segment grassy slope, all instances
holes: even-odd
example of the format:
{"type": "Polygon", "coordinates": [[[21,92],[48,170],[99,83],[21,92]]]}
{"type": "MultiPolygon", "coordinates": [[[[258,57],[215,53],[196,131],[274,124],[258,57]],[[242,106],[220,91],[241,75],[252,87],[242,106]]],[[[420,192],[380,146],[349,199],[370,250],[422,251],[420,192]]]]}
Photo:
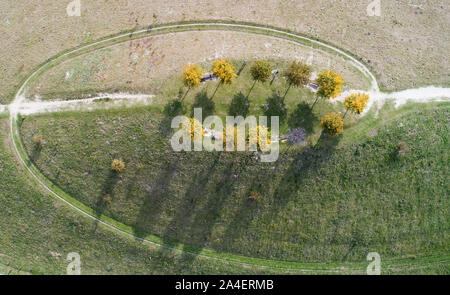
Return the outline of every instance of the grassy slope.
{"type": "Polygon", "coordinates": [[[5,135],[8,131],[6,119],[1,119],[2,130],[0,134],[0,177],[0,273],[65,274],[67,265],[65,258],[69,252],[79,252],[81,256],[83,274],[179,274],[268,273],[269,271],[220,262],[202,257],[195,257],[180,254],[143,244],[137,241],[122,236],[109,230],[87,218],[80,216],[73,210],[40,191],[35,183],[30,181],[22,168],[17,169],[17,161],[13,156],[9,147],[10,144],[5,135]],[[52,257],[51,252],[62,255],[58,258],[52,257]]]}
{"type": "Polygon", "coordinates": [[[172,153],[164,133],[167,129],[158,111],[147,109],[106,112],[55,114],[26,118],[21,127],[26,147],[32,158],[45,175],[72,195],[102,213],[133,226],[137,234],[154,233],[171,243],[179,241],[198,247],[205,247],[252,256],[299,261],[361,261],[369,251],[377,251],[385,257],[417,256],[448,252],[448,145],[448,105],[409,108],[405,116],[377,128],[372,125],[378,120],[369,117],[347,131],[340,144],[338,139],[322,139],[318,148],[292,149],[275,164],[263,164],[254,160],[251,154],[172,153]],[[123,157],[127,163],[127,171],[118,176],[112,175],[108,168],[113,157],[123,157]],[[409,145],[409,153],[402,159],[395,159],[396,143],[403,140],[409,145]],[[42,133],[47,143],[42,151],[33,151],[32,135],[42,133]],[[249,202],[248,196],[251,191],[260,191],[264,196],[258,203],[249,202]],[[106,193],[112,196],[111,204],[105,204],[101,199],[106,193]]]}

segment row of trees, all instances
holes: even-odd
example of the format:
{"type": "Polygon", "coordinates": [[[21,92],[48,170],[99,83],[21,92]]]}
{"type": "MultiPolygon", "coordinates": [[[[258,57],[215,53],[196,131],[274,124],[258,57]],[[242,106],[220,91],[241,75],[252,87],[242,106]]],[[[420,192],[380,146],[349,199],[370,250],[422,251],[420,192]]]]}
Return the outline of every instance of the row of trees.
{"type": "MultiPolygon", "coordinates": [[[[346,111],[343,117],[336,113],[329,113],[322,120],[321,125],[325,132],[330,135],[337,135],[343,132],[343,120],[349,110],[359,115],[367,105],[369,95],[362,93],[357,93],[349,95],[345,100],[346,111]]],[[[313,109],[315,105],[320,98],[327,99],[334,99],[340,95],[344,81],[340,75],[333,70],[326,70],[317,74],[316,83],[318,87],[316,98],[310,109],[313,109]]],[[[283,102],[291,87],[304,87],[311,82],[311,76],[313,71],[312,67],[301,61],[293,61],[282,75],[286,78],[288,86],[282,99],[283,102]]],[[[218,89],[222,85],[231,85],[237,76],[234,66],[228,61],[224,59],[214,60],[211,72],[220,80],[211,98],[213,99],[218,89]]],[[[247,98],[249,97],[257,82],[264,83],[269,80],[273,69],[269,62],[262,60],[255,60],[250,69],[251,76],[254,81],[248,93],[247,98]]],[[[197,64],[193,64],[185,67],[184,72],[182,77],[184,85],[188,88],[182,99],[182,102],[191,89],[197,87],[200,83],[205,71],[197,64]]]]}

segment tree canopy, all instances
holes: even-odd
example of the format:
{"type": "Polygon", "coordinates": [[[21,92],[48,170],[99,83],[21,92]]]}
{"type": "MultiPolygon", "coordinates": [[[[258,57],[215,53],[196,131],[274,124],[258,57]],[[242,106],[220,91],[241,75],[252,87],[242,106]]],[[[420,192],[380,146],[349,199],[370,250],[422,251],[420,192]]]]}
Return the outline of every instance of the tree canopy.
{"type": "Polygon", "coordinates": [[[331,98],[335,98],[339,95],[342,90],[342,86],[344,82],[341,76],[333,70],[326,70],[318,73],[318,77],[316,81],[319,87],[317,94],[321,97],[328,99],[331,98]]]}
{"type": "Polygon", "coordinates": [[[345,99],[345,105],[346,109],[358,114],[362,113],[363,111],[366,107],[369,99],[369,95],[364,93],[354,93],[350,95],[345,99]]]}
{"type": "Polygon", "coordinates": [[[312,67],[300,61],[296,61],[292,62],[288,69],[285,73],[284,75],[286,78],[289,84],[297,87],[305,85],[310,82],[310,79],[312,71],[312,67]]]}
{"type": "Polygon", "coordinates": [[[335,113],[329,113],[324,116],[324,117],[320,124],[326,134],[329,135],[335,136],[340,134],[343,133],[344,129],[344,123],[342,118],[339,114],[335,113]]]}
{"type": "Polygon", "coordinates": [[[270,76],[272,69],[271,65],[267,62],[263,60],[258,60],[256,61],[255,61],[250,69],[250,72],[252,77],[254,81],[258,81],[263,83],[267,81],[270,77],[270,76]]]}
{"type": "Polygon", "coordinates": [[[222,60],[216,60],[213,62],[213,66],[212,70],[213,74],[219,78],[220,82],[220,84],[232,84],[233,80],[233,79],[237,77],[234,66],[231,63],[224,59],[220,59],[222,60]]]}
{"type": "Polygon", "coordinates": [[[194,64],[185,67],[184,70],[182,77],[184,85],[190,88],[193,88],[200,84],[201,79],[204,73],[204,71],[198,64],[194,64]]]}

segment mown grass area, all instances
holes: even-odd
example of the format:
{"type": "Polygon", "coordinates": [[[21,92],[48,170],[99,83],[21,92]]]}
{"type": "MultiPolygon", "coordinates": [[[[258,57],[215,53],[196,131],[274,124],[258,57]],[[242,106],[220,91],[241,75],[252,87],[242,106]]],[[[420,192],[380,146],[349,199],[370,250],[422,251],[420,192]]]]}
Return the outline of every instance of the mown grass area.
{"type": "MultiPolygon", "coordinates": [[[[306,148],[282,148],[283,154],[276,163],[260,163],[253,153],[209,153],[205,152],[173,153],[169,143],[170,129],[160,107],[84,113],[63,113],[25,118],[21,125],[22,137],[31,159],[48,178],[71,195],[95,210],[133,227],[137,235],[155,234],[170,244],[182,243],[197,248],[207,248],[256,257],[307,262],[362,261],[370,250],[378,252],[384,257],[395,258],[448,253],[449,238],[448,207],[448,103],[408,106],[398,110],[382,110],[378,118],[368,116],[346,130],[343,136],[335,138],[321,136],[318,143],[313,139],[306,148]],[[112,159],[122,157],[127,165],[125,172],[118,174],[112,173],[109,167],[112,159]],[[42,134],[46,143],[42,149],[36,149],[32,141],[35,134],[42,134]],[[260,192],[261,199],[255,202],[248,198],[252,192],[260,192]],[[107,195],[111,197],[108,203],[102,199],[107,195]],[[405,148],[400,154],[398,146],[405,148]]],[[[313,113],[314,117],[319,116],[322,109],[316,106],[313,113]]],[[[312,123],[314,133],[317,123],[312,123]]]]}
{"type": "Polygon", "coordinates": [[[65,274],[68,263],[65,259],[70,252],[78,252],[81,257],[81,274],[249,274],[260,274],[273,272],[273,270],[228,262],[223,262],[208,258],[179,253],[143,243],[137,240],[116,233],[79,214],[71,208],[41,191],[38,184],[31,180],[24,169],[20,167],[11,150],[11,143],[8,136],[8,121],[2,118],[0,139],[0,273],[7,274],[65,274]]]}

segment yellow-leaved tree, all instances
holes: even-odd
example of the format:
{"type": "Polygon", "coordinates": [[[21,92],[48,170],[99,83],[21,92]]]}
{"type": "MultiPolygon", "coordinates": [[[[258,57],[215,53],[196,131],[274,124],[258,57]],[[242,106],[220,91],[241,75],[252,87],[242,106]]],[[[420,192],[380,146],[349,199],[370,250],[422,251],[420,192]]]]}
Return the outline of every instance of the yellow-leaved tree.
{"type": "Polygon", "coordinates": [[[183,83],[188,89],[182,99],[182,102],[186,96],[190,90],[190,89],[194,88],[200,84],[204,71],[198,64],[194,64],[187,66],[184,68],[184,72],[182,76],[183,83]]]}
{"type": "Polygon", "coordinates": [[[219,83],[214,93],[211,98],[212,100],[215,95],[220,85],[226,84],[230,85],[233,83],[233,79],[237,77],[234,66],[228,61],[224,59],[219,59],[221,60],[216,60],[213,62],[213,66],[212,70],[213,74],[219,78],[219,83]]]}
{"type": "Polygon", "coordinates": [[[313,108],[316,103],[318,98],[333,99],[340,95],[344,81],[338,73],[333,70],[326,70],[318,73],[316,81],[319,87],[317,94],[317,97],[312,107],[313,108]]]}
{"type": "Polygon", "coordinates": [[[361,114],[366,107],[369,99],[369,95],[364,93],[353,93],[346,98],[344,103],[346,108],[346,111],[343,117],[345,118],[346,115],[349,110],[357,114],[361,114]]]}
{"type": "Polygon", "coordinates": [[[329,113],[325,115],[320,124],[326,134],[329,135],[335,136],[340,134],[343,133],[344,129],[344,123],[342,118],[339,114],[335,113],[329,113]]]}

